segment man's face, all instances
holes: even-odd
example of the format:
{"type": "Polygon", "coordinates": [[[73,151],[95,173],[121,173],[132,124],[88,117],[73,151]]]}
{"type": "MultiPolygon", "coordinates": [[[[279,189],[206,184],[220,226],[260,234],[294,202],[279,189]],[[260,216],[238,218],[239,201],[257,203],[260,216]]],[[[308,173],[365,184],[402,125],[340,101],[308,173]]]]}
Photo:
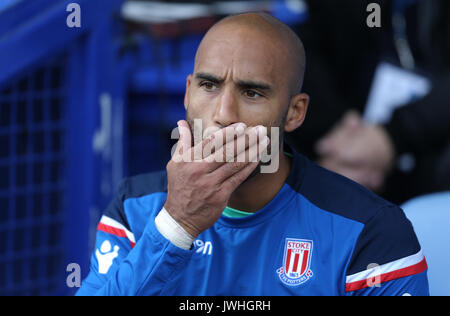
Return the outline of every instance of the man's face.
{"type": "Polygon", "coordinates": [[[284,122],[290,100],[287,64],[284,49],[266,34],[244,27],[230,25],[222,27],[207,35],[199,49],[193,74],[188,77],[186,89],[185,104],[187,111],[187,120],[193,129],[193,119],[201,119],[203,129],[213,127],[222,128],[237,122],[243,122],[248,126],[262,125],[267,127],[269,134],[271,127],[280,127],[280,135],[282,135],[284,122]]]}

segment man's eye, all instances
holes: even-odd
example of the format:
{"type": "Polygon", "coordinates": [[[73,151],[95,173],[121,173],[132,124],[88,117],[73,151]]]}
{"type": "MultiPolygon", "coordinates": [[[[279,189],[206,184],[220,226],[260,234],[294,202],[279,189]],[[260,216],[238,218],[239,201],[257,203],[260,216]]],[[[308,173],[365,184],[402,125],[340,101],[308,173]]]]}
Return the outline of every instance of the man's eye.
{"type": "Polygon", "coordinates": [[[210,82],[203,82],[202,81],[201,86],[205,88],[206,90],[211,91],[215,90],[217,87],[214,83],[210,82]]]}
{"type": "Polygon", "coordinates": [[[253,99],[257,98],[261,96],[260,94],[252,90],[246,90],[244,93],[248,98],[252,98],[253,99]]]}

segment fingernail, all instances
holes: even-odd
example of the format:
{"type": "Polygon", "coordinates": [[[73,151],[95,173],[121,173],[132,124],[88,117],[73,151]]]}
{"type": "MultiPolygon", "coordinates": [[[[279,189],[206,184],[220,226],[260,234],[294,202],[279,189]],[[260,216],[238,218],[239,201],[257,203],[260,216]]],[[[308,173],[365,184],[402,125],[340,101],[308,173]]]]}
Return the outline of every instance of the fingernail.
{"type": "Polygon", "coordinates": [[[265,127],[260,125],[253,127],[253,131],[256,135],[260,136],[265,134],[265,127]]]}

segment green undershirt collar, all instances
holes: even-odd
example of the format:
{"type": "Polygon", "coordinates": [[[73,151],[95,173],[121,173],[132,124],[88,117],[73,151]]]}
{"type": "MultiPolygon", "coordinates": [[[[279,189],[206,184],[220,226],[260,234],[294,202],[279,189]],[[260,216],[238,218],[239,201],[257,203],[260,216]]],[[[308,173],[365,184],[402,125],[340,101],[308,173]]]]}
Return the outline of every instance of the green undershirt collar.
{"type": "Polygon", "coordinates": [[[253,214],[248,212],[237,210],[227,206],[224,210],[222,214],[228,217],[233,218],[242,218],[250,215],[253,214]]]}

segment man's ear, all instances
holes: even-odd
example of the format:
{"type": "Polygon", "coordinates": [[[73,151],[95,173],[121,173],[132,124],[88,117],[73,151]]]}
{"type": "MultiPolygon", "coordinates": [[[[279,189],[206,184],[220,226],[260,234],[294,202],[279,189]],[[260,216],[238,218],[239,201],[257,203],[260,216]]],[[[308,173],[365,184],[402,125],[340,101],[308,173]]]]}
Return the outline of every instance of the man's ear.
{"type": "Polygon", "coordinates": [[[291,132],[301,126],[306,116],[307,110],[309,103],[309,96],[305,93],[299,93],[291,98],[284,128],[286,132],[291,132]]]}
{"type": "Polygon", "coordinates": [[[184,106],[187,111],[187,107],[190,101],[189,98],[190,98],[189,93],[190,85],[191,87],[192,74],[190,74],[186,79],[186,85],[184,101],[184,106]]]}

